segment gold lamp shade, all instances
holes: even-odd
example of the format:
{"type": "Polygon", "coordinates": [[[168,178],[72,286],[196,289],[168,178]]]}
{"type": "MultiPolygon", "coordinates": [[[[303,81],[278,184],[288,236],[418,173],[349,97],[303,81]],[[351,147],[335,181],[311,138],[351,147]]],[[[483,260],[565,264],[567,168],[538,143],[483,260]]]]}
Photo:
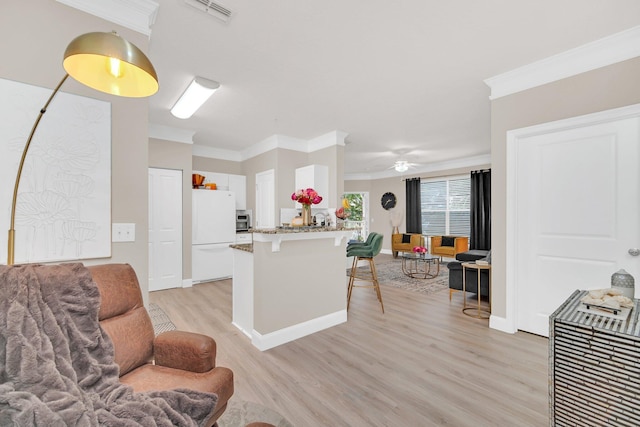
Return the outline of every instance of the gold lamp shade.
{"type": "Polygon", "coordinates": [[[81,35],[70,42],[64,54],[63,67],[70,76],[82,84],[102,92],[125,97],[146,97],[152,95],[158,91],[158,79],[153,65],[141,50],[115,33],[94,32],[81,35]]]}

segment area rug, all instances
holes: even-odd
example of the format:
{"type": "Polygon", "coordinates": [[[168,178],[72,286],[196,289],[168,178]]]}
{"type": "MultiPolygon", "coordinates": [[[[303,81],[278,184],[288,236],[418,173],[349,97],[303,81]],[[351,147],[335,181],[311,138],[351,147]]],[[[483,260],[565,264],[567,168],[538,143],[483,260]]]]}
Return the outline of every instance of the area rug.
{"type": "Polygon", "coordinates": [[[159,335],[160,333],[176,329],[175,325],[172,322],[168,316],[158,305],[154,303],[150,303],[147,311],[151,319],[154,328],[155,336],[159,335]]]}
{"type": "MultiPolygon", "coordinates": [[[[380,254],[374,258],[379,283],[383,286],[389,286],[423,294],[430,294],[448,289],[449,271],[445,263],[441,263],[438,276],[432,279],[412,278],[405,275],[402,271],[402,260],[400,254],[397,259],[390,255],[384,254],[380,254]]],[[[358,267],[358,270],[369,271],[368,263],[364,266],[358,267]]],[[[347,275],[350,275],[350,269],[347,269],[347,275]]]]}
{"type": "Polygon", "coordinates": [[[222,416],[218,421],[218,427],[243,427],[252,422],[262,422],[269,423],[277,427],[294,427],[291,423],[278,413],[264,406],[252,402],[237,400],[232,397],[229,402],[227,408],[222,416]]]}

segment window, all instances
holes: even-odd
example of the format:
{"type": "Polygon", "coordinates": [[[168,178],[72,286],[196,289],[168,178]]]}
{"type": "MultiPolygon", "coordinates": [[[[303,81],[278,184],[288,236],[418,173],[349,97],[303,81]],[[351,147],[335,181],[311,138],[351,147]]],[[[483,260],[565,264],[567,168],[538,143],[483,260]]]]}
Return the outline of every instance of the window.
{"type": "Polygon", "coordinates": [[[421,181],[421,207],[422,229],[424,235],[447,235],[470,236],[470,177],[466,176],[455,177],[421,181]]]}
{"type": "Polygon", "coordinates": [[[343,198],[346,198],[349,202],[349,207],[346,211],[349,216],[345,221],[345,227],[355,230],[349,240],[364,241],[369,233],[368,211],[369,207],[369,195],[365,192],[349,192],[343,194],[343,198]]]}

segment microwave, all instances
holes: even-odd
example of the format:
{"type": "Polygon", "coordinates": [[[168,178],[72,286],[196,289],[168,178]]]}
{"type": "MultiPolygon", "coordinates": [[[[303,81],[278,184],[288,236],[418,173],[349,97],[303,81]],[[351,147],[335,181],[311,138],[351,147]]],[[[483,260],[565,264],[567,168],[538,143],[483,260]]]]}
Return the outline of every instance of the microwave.
{"type": "Polygon", "coordinates": [[[251,224],[250,219],[250,215],[247,213],[237,213],[236,216],[236,231],[248,231],[250,227],[251,224]]]}

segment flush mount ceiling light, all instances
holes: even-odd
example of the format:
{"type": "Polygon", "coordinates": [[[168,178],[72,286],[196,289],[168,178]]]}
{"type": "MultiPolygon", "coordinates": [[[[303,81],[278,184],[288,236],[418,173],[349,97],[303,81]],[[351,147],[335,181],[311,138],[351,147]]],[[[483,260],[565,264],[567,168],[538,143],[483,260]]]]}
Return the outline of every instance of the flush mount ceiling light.
{"type": "Polygon", "coordinates": [[[398,160],[400,161],[396,161],[394,167],[397,172],[406,172],[409,168],[408,162],[403,160],[398,160]]]}
{"type": "Polygon", "coordinates": [[[182,95],[171,109],[171,114],[180,119],[186,119],[192,116],[204,103],[221,85],[217,82],[200,77],[195,77],[182,95]]]}

